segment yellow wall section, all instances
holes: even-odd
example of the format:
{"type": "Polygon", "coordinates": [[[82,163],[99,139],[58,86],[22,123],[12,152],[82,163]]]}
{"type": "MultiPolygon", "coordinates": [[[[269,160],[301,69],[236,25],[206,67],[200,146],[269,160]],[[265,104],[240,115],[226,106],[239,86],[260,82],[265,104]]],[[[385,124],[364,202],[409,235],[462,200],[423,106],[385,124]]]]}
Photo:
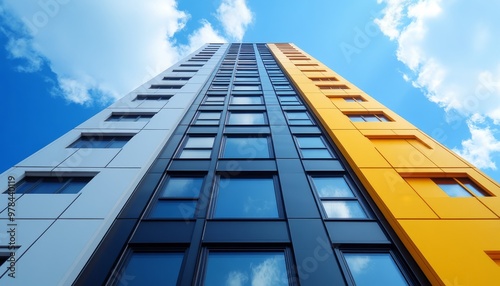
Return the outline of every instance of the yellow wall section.
{"type": "Polygon", "coordinates": [[[452,152],[324,65],[292,44],[268,44],[270,49],[279,63],[342,153],[384,215],[433,285],[500,285],[500,186],[472,165],[452,152]],[[487,197],[448,197],[431,178],[468,178],[488,193],[487,197]],[[390,118],[391,122],[351,122],[348,114],[381,114],[390,118]],[[349,88],[327,89],[318,87],[335,85],[349,88]],[[353,96],[359,100],[348,102],[344,99],[353,96]],[[325,80],[334,77],[339,81],[325,80]],[[301,54],[308,59],[298,58],[301,54]]]}

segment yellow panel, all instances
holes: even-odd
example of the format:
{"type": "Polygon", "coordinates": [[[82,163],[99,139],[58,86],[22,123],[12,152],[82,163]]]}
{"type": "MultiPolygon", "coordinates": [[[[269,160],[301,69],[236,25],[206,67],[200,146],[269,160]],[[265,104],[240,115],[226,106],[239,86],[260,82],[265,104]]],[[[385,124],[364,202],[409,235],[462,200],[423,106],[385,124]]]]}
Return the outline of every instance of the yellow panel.
{"type": "Polygon", "coordinates": [[[436,184],[429,178],[407,178],[405,179],[408,183],[415,191],[418,194],[425,200],[427,198],[449,198],[449,196],[436,184]]]}
{"type": "MultiPolygon", "coordinates": [[[[391,168],[383,169],[378,169],[364,168],[360,170],[368,184],[364,184],[369,191],[371,196],[375,199],[375,195],[379,198],[377,204],[381,204],[384,205],[384,209],[389,209],[392,214],[391,216],[398,218],[437,218],[436,214],[432,211],[418,195],[398,173],[391,168]]],[[[383,214],[387,216],[388,214],[383,214]]]]}
{"type": "Polygon", "coordinates": [[[500,249],[500,220],[400,220],[401,225],[408,235],[404,240],[405,244],[412,244],[416,247],[409,250],[417,253],[411,253],[427,275],[433,285],[464,285],[495,286],[499,285],[500,277],[500,267],[483,251],[500,249]]]}
{"type": "Polygon", "coordinates": [[[369,141],[369,140],[358,131],[354,130],[335,130],[333,132],[334,136],[340,144],[339,147],[346,158],[351,161],[351,166],[355,166],[358,168],[372,167],[385,168],[391,167],[388,163],[369,141]]]}
{"type": "Polygon", "coordinates": [[[418,167],[436,167],[428,158],[409,143],[407,142],[410,140],[392,139],[371,139],[370,141],[374,144],[376,148],[393,167],[413,168],[418,167]]]}
{"type": "Polygon", "coordinates": [[[485,206],[477,199],[474,197],[448,197],[446,198],[424,198],[428,205],[437,213],[440,218],[451,218],[455,219],[460,218],[469,219],[486,218],[484,219],[499,218],[485,206]]]}
{"type": "Polygon", "coordinates": [[[317,116],[320,120],[323,125],[327,128],[344,129],[350,129],[354,130],[356,129],[351,121],[341,112],[337,109],[333,108],[324,109],[318,109],[314,110],[317,116]]]}

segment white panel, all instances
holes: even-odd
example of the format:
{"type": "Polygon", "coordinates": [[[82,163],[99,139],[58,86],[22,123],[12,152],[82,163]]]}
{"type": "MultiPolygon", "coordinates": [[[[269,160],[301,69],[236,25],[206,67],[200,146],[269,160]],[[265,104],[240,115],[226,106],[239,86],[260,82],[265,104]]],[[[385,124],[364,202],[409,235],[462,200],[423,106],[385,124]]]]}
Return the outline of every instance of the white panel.
{"type": "Polygon", "coordinates": [[[54,167],[58,165],[66,159],[77,150],[75,149],[66,149],[66,147],[75,141],[80,136],[80,132],[76,130],[72,130],[67,133],[34,154],[22,161],[15,166],[32,167],[54,167]]]}
{"type": "Polygon", "coordinates": [[[124,146],[122,150],[111,162],[107,167],[144,167],[149,165],[157,154],[160,151],[167,139],[171,134],[171,130],[143,130],[137,134],[124,146]]]}
{"type": "Polygon", "coordinates": [[[148,130],[153,129],[173,129],[177,126],[185,112],[185,109],[174,109],[171,108],[167,109],[163,109],[155,115],[145,127],[144,129],[148,130]]]}
{"type": "MultiPolygon", "coordinates": [[[[16,260],[20,260],[22,256],[28,249],[43,233],[55,220],[44,220],[38,219],[36,220],[16,220],[16,227],[15,236],[16,244],[20,246],[16,251],[16,260]]],[[[3,274],[7,271],[8,262],[4,263],[0,268],[0,275],[4,275],[0,280],[0,285],[41,285],[40,283],[32,284],[12,284],[17,282],[20,275],[29,276],[30,269],[25,269],[20,267],[19,261],[16,262],[16,278],[14,279],[3,274]]],[[[7,235],[8,228],[7,223],[12,223],[5,220],[0,220],[0,245],[6,245],[10,239],[10,234],[7,235]]]]}
{"type": "Polygon", "coordinates": [[[75,261],[80,261],[81,255],[89,252],[89,246],[95,247],[95,235],[99,230],[102,220],[57,220],[41,237],[16,263],[17,273],[15,280],[5,276],[0,279],[0,285],[17,285],[21,286],[32,285],[71,285],[75,277],[71,277],[71,281],[66,281],[69,275],[76,271],[75,266],[75,261]]]}
{"type": "Polygon", "coordinates": [[[177,108],[186,109],[190,107],[194,99],[197,95],[197,93],[193,92],[182,92],[171,98],[167,105],[165,105],[165,108],[177,108]]]}
{"type": "Polygon", "coordinates": [[[58,167],[74,168],[79,167],[104,167],[108,165],[111,161],[121,150],[121,148],[104,148],[106,149],[98,148],[81,148],[72,155],[61,164],[58,167]]]}
{"type": "Polygon", "coordinates": [[[93,178],[80,193],[80,195],[62,215],[61,218],[114,218],[127,200],[131,193],[139,182],[143,172],[139,169],[116,169],[106,168],[93,178]]]}
{"type": "MultiPolygon", "coordinates": [[[[60,216],[63,212],[75,199],[79,195],[75,194],[23,194],[16,202],[15,211],[16,209],[16,218],[23,219],[41,218],[46,219],[54,219],[60,216]]],[[[0,213],[1,219],[7,218],[7,208],[0,213]]]]}

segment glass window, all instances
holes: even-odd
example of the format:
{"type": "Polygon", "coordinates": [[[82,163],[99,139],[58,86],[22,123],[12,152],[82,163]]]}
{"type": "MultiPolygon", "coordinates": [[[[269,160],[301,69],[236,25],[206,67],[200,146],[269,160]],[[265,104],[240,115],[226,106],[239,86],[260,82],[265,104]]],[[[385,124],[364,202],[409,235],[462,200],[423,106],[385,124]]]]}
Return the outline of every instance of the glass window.
{"type": "Polygon", "coordinates": [[[273,178],[221,178],[218,185],[217,199],[214,214],[214,218],[279,218],[278,212],[274,182],[273,178]]]}
{"type": "Polygon", "coordinates": [[[160,191],[159,199],[149,215],[152,218],[179,218],[188,219],[194,217],[198,199],[199,198],[203,182],[203,177],[172,176],[168,178],[167,182],[162,187],[160,191]]]}
{"type": "Polygon", "coordinates": [[[225,96],[214,96],[208,95],[205,97],[204,104],[209,105],[222,105],[224,104],[225,96]]]}
{"type": "Polygon", "coordinates": [[[233,90],[238,91],[257,91],[261,90],[261,86],[259,85],[250,85],[236,84],[238,85],[234,85],[233,90]]]}
{"type": "Polygon", "coordinates": [[[472,197],[474,196],[479,197],[490,196],[486,193],[468,178],[437,178],[432,180],[449,196],[452,197],[472,197]]]}
{"type": "Polygon", "coordinates": [[[240,76],[236,76],[235,79],[235,81],[240,82],[257,82],[259,81],[259,77],[250,77],[240,76]]]}
{"type": "Polygon", "coordinates": [[[302,112],[285,112],[285,115],[288,121],[289,125],[312,125],[313,123],[310,118],[306,111],[302,112]]]}
{"type": "Polygon", "coordinates": [[[199,112],[194,124],[197,125],[218,125],[220,124],[221,112],[208,112],[203,111],[199,112]]]}
{"type": "Polygon", "coordinates": [[[352,122],[389,122],[390,120],[383,114],[348,114],[348,116],[352,122]]]}
{"type": "MultiPolygon", "coordinates": [[[[16,193],[21,194],[75,194],[79,192],[93,177],[58,177],[26,177],[17,184],[16,189],[16,193]]],[[[5,190],[4,194],[8,192],[5,190]]]]}
{"type": "Polygon", "coordinates": [[[355,219],[360,219],[369,218],[357,199],[354,193],[344,177],[320,176],[311,176],[314,188],[320,200],[326,215],[328,218],[337,219],[344,219],[348,218],[355,219]]]}
{"type": "Polygon", "coordinates": [[[271,156],[269,146],[268,138],[262,138],[240,137],[230,137],[226,138],[222,156],[224,158],[243,158],[247,159],[264,158],[270,158],[271,156]]]}
{"type": "Polygon", "coordinates": [[[320,136],[303,136],[301,137],[296,137],[298,145],[302,158],[309,159],[334,158],[328,149],[320,136]]]}
{"type": "Polygon", "coordinates": [[[116,278],[114,285],[120,285],[125,281],[120,281],[120,277],[129,277],[131,278],[126,280],[126,284],[131,286],[136,285],[176,285],[178,278],[184,254],[180,252],[133,252],[123,269],[120,276],[116,278]]]}
{"type": "Polygon", "coordinates": [[[210,158],[211,153],[215,137],[189,137],[185,144],[185,145],[179,157],[182,158],[195,158],[206,159],[210,158]]]}
{"type": "Polygon", "coordinates": [[[250,252],[232,252],[210,251],[208,255],[205,275],[203,285],[208,286],[234,285],[245,286],[257,285],[262,286],[282,286],[289,285],[284,251],[270,251],[264,252],[260,251],[250,252]]]}
{"type": "Polygon", "coordinates": [[[82,136],[67,148],[121,148],[134,136],[112,135],[103,134],[99,135],[80,135],[82,136]]]}
{"type": "Polygon", "coordinates": [[[239,96],[233,95],[231,98],[231,104],[240,105],[258,105],[263,104],[263,100],[262,96],[239,96]]]}
{"type": "Polygon", "coordinates": [[[409,285],[392,257],[389,253],[344,253],[344,256],[356,286],[389,285],[393,286],[405,285],[409,285]]]}
{"type": "Polygon", "coordinates": [[[128,114],[116,113],[112,113],[111,116],[105,121],[116,121],[129,122],[144,121],[148,121],[152,118],[154,114],[148,113],[150,114],[128,114]]]}
{"type": "Polygon", "coordinates": [[[238,112],[230,112],[229,117],[228,124],[235,125],[261,125],[266,124],[265,115],[263,112],[254,112],[250,113],[238,112]]]}
{"type": "Polygon", "coordinates": [[[298,99],[297,96],[293,95],[278,95],[278,100],[279,100],[281,105],[301,105],[301,103],[298,99]]]}

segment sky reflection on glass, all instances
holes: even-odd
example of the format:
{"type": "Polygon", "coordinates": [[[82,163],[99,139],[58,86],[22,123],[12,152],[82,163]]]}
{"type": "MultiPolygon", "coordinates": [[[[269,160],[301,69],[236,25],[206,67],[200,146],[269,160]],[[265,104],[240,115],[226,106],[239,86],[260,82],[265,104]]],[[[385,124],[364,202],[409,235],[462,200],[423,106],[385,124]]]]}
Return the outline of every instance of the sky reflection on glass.
{"type": "Polygon", "coordinates": [[[344,253],[344,256],[357,286],[398,286],[409,285],[406,281],[389,253],[344,253]]]}

